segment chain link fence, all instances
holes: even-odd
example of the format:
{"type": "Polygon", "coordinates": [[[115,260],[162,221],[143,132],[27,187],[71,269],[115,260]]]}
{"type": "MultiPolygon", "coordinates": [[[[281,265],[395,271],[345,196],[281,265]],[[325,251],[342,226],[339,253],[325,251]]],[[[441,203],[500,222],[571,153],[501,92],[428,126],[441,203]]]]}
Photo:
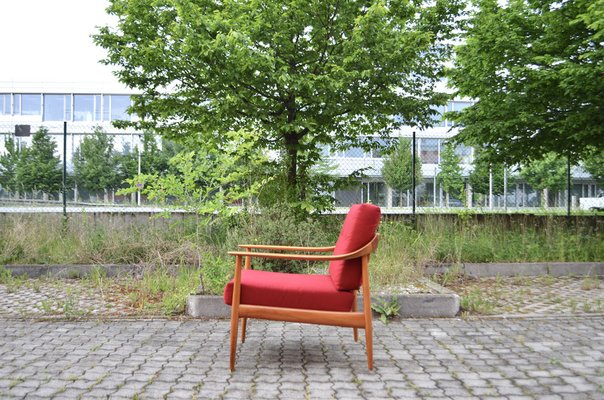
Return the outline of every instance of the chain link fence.
{"type": "MultiPolygon", "coordinates": [[[[415,192],[409,187],[402,189],[389,186],[384,173],[384,162],[393,155],[382,149],[369,151],[354,147],[338,152],[325,151],[325,158],[334,175],[344,177],[358,170],[363,170],[363,176],[355,186],[333,192],[337,207],[345,209],[354,203],[371,202],[392,213],[410,213],[414,203],[417,213],[445,212],[465,208],[479,210],[508,211],[542,208],[567,209],[569,196],[572,209],[579,208],[579,198],[592,198],[602,194],[602,190],[591,176],[579,167],[572,167],[570,197],[567,190],[536,190],[523,180],[519,173],[512,168],[490,171],[478,181],[471,177],[476,159],[475,149],[461,145],[454,148],[452,157],[446,153],[447,137],[429,137],[424,134],[416,139],[414,155],[416,168],[422,172],[417,174],[415,192]],[[462,181],[456,190],[447,190],[447,174],[462,181]]],[[[64,162],[67,174],[65,181],[65,199],[68,204],[74,206],[114,205],[119,206],[145,206],[147,201],[138,194],[116,195],[116,187],[98,192],[90,192],[75,183],[73,177],[73,159],[84,138],[91,135],[99,127],[112,138],[114,150],[120,154],[129,154],[142,145],[142,135],[132,130],[118,130],[109,124],[70,122],[65,132],[63,123],[44,123],[55,149],[54,154],[60,161],[61,172],[64,162]]],[[[11,166],[5,155],[12,153],[8,146],[13,146],[13,153],[17,154],[25,148],[31,148],[33,135],[41,128],[42,124],[16,127],[14,123],[0,123],[0,155],[4,155],[4,165],[0,164],[0,207],[22,205],[44,207],[63,203],[62,180],[57,190],[49,191],[35,190],[30,182],[20,182],[19,177],[32,178],[24,172],[16,173],[17,168],[37,171],[38,166],[18,164],[16,158],[11,166]]],[[[136,161],[139,169],[146,154],[141,152],[136,161]]],[[[404,136],[393,141],[412,139],[404,136]]],[[[49,179],[40,174],[39,179],[49,179]]]]}

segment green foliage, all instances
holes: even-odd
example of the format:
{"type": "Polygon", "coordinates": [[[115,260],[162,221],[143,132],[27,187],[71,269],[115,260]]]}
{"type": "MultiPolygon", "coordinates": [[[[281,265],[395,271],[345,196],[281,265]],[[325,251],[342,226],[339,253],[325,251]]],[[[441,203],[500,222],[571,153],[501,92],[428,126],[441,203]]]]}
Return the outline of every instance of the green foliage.
{"type": "Polygon", "coordinates": [[[455,154],[453,144],[447,142],[441,154],[440,172],[437,175],[437,179],[446,193],[455,197],[459,197],[462,193],[464,189],[464,179],[462,175],[461,161],[461,157],[455,154]]]}
{"type": "MultiPolygon", "coordinates": [[[[406,139],[401,139],[393,152],[384,159],[382,174],[387,185],[401,192],[407,191],[412,189],[412,166],[413,158],[411,141],[406,139]]],[[[415,157],[416,161],[415,170],[415,180],[417,186],[421,183],[423,178],[422,171],[422,162],[416,151],[415,157]]]]}
{"type": "Polygon", "coordinates": [[[493,313],[495,303],[480,288],[475,288],[477,289],[472,290],[461,297],[460,302],[460,309],[466,312],[482,314],[489,314],[493,313]]]}
{"type": "Polygon", "coordinates": [[[566,187],[567,181],[567,163],[565,159],[554,153],[549,153],[541,159],[532,161],[528,164],[522,166],[520,172],[521,177],[536,190],[541,190],[548,189],[556,191],[562,190],[566,187]]]}
{"type": "Polygon", "coordinates": [[[378,132],[385,135],[402,122],[393,116],[400,116],[405,124],[423,126],[431,123],[430,107],[445,103],[447,96],[434,90],[435,83],[443,76],[443,62],[450,58],[450,39],[457,25],[456,18],[464,3],[459,0],[420,1],[416,2],[376,1],[291,0],[202,2],[189,0],[158,3],[154,0],[112,0],[107,10],[118,22],[115,28],[101,27],[94,40],[109,53],[105,63],[116,66],[116,74],[121,82],[141,93],[134,97],[132,111],[145,118],[129,123],[143,130],[152,130],[179,141],[191,137],[202,146],[219,147],[226,132],[244,129],[262,132],[253,148],[274,151],[278,156],[278,176],[285,176],[286,186],[282,196],[288,201],[313,203],[320,192],[310,171],[322,157],[322,148],[328,146],[336,150],[352,146],[375,146],[367,137],[378,132]]]}
{"type": "Polygon", "coordinates": [[[74,167],[74,178],[78,186],[92,192],[98,192],[115,188],[119,185],[118,174],[117,161],[113,147],[113,137],[105,133],[100,127],[96,127],[92,136],[86,136],[75,153],[73,161],[74,167]]]}
{"type": "Polygon", "coordinates": [[[10,192],[14,192],[18,191],[18,182],[16,179],[16,170],[20,154],[20,153],[13,137],[8,136],[5,142],[5,153],[0,155],[0,187],[10,192]]]}
{"type": "Polygon", "coordinates": [[[259,136],[256,132],[237,131],[224,134],[225,140],[218,146],[199,146],[198,150],[184,151],[177,154],[168,162],[174,172],[163,174],[158,173],[144,174],[127,180],[131,187],[120,191],[123,195],[139,190],[151,200],[165,206],[181,208],[202,215],[210,216],[216,212],[225,215],[235,211],[229,205],[240,204],[254,196],[266,182],[252,173],[268,162],[267,158],[254,148],[259,136]]]}
{"type": "Polygon", "coordinates": [[[500,161],[505,160],[509,165],[540,157],[550,152],[568,155],[577,160],[589,150],[590,146],[601,147],[604,134],[604,115],[602,67],[604,52],[602,13],[603,0],[543,1],[512,0],[504,3],[493,0],[478,0],[469,20],[464,42],[456,50],[456,59],[449,75],[451,85],[459,90],[459,94],[478,100],[474,105],[461,111],[456,118],[463,128],[456,139],[471,145],[485,146],[488,153],[500,161]]]}
{"type": "MultiPolygon", "coordinates": [[[[228,231],[226,242],[226,249],[236,249],[239,244],[264,244],[311,247],[316,246],[329,246],[335,244],[342,223],[337,217],[329,216],[321,216],[317,218],[308,217],[302,220],[291,208],[284,206],[267,209],[261,209],[259,213],[243,213],[238,216],[233,228],[228,231]]],[[[273,260],[263,260],[252,260],[258,268],[272,271],[291,272],[307,272],[314,269],[324,270],[325,264],[313,264],[309,262],[299,261],[273,260]]]]}
{"type": "Polygon", "coordinates": [[[583,166],[586,171],[597,181],[599,185],[604,186],[604,148],[600,147],[599,149],[595,149],[583,159],[583,166]]]}
{"type": "Polygon", "coordinates": [[[474,158],[473,169],[469,176],[469,181],[473,192],[485,195],[489,193],[490,172],[492,174],[493,190],[493,194],[498,195],[504,193],[504,165],[500,163],[492,163],[487,157],[487,153],[478,148],[475,149],[474,158]]]}
{"type": "Polygon", "coordinates": [[[385,299],[381,298],[377,299],[375,303],[371,305],[372,310],[380,314],[380,320],[385,324],[387,324],[389,320],[397,316],[400,306],[396,297],[392,297],[389,302],[385,299]]]}
{"type": "Polygon", "coordinates": [[[23,149],[18,160],[15,172],[15,177],[21,189],[28,192],[35,191],[40,191],[44,193],[58,193],[62,186],[62,172],[61,161],[59,157],[55,156],[56,144],[49,136],[47,128],[41,128],[33,135],[31,147],[23,149]]]}
{"type": "Polygon", "coordinates": [[[232,278],[234,271],[234,259],[225,259],[219,256],[215,256],[210,253],[205,253],[202,259],[202,268],[201,281],[203,289],[203,294],[221,295],[226,284],[232,278]]]}

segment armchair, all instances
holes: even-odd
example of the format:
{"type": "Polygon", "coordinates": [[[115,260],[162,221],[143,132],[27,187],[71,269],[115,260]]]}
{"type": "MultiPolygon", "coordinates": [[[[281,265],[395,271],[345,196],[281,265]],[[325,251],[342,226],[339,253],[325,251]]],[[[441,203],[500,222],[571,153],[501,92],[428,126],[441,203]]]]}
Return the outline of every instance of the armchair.
{"type": "Polygon", "coordinates": [[[368,268],[370,254],[377,249],[379,236],[376,232],[380,219],[380,208],[370,204],[358,204],[352,206],[346,218],[335,246],[325,247],[308,247],[257,245],[240,245],[245,251],[228,252],[236,258],[234,279],[227,284],[224,291],[224,302],[231,306],[230,361],[230,369],[234,372],[239,320],[242,319],[241,342],[245,339],[248,318],[329,325],[353,328],[353,339],[358,342],[358,328],[365,329],[365,335],[368,369],[373,369],[372,330],[372,317],[368,268]],[[329,273],[324,275],[314,274],[295,274],[263,271],[251,269],[251,258],[321,261],[329,261],[329,273]],[[362,287],[363,296],[363,311],[357,311],[356,292],[362,287]],[[314,254],[299,254],[301,252],[314,254]]]}

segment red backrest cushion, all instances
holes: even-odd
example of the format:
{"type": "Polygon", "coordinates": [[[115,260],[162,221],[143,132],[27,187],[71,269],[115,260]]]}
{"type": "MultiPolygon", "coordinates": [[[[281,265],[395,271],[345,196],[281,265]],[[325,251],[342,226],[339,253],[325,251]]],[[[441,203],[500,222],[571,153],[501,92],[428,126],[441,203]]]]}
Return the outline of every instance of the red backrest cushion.
{"type": "MultiPolygon", "coordinates": [[[[334,255],[344,254],[352,252],[361,248],[372,240],[380,221],[380,208],[374,205],[367,203],[363,204],[356,204],[352,206],[345,220],[334,250],[334,255]]],[[[331,261],[329,267],[329,274],[335,286],[339,290],[355,290],[359,288],[361,284],[362,273],[361,258],[356,259],[331,261]]]]}

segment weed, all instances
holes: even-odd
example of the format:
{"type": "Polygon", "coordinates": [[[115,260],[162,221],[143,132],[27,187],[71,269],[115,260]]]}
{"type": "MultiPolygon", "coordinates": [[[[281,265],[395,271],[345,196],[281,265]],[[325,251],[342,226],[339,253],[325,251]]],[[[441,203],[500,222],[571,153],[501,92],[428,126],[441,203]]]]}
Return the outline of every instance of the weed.
{"type": "Polygon", "coordinates": [[[53,312],[52,306],[50,301],[48,300],[43,300],[40,304],[41,307],[43,312],[46,314],[52,314],[53,312]]]}
{"type": "Polygon", "coordinates": [[[9,389],[11,389],[20,384],[24,382],[25,382],[25,380],[21,378],[16,378],[18,379],[11,380],[9,384],[9,389]]]}
{"type": "Polygon", "coordinates": [[[392,297],[389,301],[382,299],[377,299],[376,303],[372,304],[371,308],[380,315],[380,319],[384,324],[388,324],[388,320],[398,316],[398,312],[400,308],[400,306],[396,297],[392,297]]]}
{"type": "Polygon", "coordinates": [[[577,301],[576,299],[572,299],[569,301],[569,305],[571,309],[571,310],[573,313],[576,312],[577,306],[577,301]]]}
{"type": "Polygon", "coordinates": [[[585,302],[584,304],[583,302],[583,307],[582,307],[584,312],[587,313],[593,312],[592,311],[592,307],[590,303],[585,302]]]}
{"type": "Polygon", "coordinates": [[[551,275],[546,275],[542,277],[541,276],[541,281],[544,285],[549,286],[553,285],[557,281],[556,277],[555,277],[551,275]]]}
{"type": "Polygon", "coordinates": [[[600,287],[600,283],[599,279],[590,277],[587,277],[582,280],[581,287],[581,289],[586,291],[596,289],[600,287]]]}
{"type": "Polygon", "coordinates": [[[488,314],[492,313],[494,308],[494,304],[489,300],[485,296],[482,290],[478,288],[471,291],[465,295],[461,297],[460,304],[460,308],[465,311],[472,312],[470,313],[488,314]]]}

